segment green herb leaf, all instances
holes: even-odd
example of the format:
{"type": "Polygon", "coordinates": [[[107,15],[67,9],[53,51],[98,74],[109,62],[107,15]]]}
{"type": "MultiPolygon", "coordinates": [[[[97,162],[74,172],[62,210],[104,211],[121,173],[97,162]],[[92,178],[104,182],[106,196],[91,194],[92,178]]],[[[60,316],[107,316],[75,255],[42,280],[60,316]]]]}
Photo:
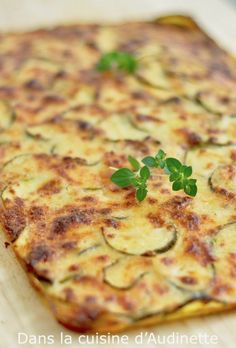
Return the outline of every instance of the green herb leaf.
{"type": "Polygon", "coordinates": [[[166,165],[168,170],[172,173],[180,172],[178,171],[180,170],[182,166],[180,161],[174,158],[167,158],[166,161],[166,165]]]}
{"type": "Polygon", "coordinates": [[[101,72],[115,70],[124,71],[128,73],[133,73],[137,70],[138,64],[136,59],[132,54],[125,52],[117,51],[114,51],[103,54],[96,66],[97,70],[101,72]]]}
{"type": "Polygon", "coordinates": [[[197,192],[197,188],[196,184],[191,185],[190,183],[189,185],[189,181],[184,187],[184,192],[189,195],[194,197],[195,195],[196,197],[197,192]]]}
{"type": "Polygon", "coordinates": [[[136,192],[136,197],[139,202],[143,201],[146,197],[147,196],[147,192],[148,192],[146,188],[144,187],[140,187],[136,192]]]}
{"type": "Polygon", "coordinates": [[[179,179],[181,175],[179,172],[175,172],[177,173],[171,173],[169,177],[169,181],[171,182],[175,181],[179,179]]]}
{"type": "Polygon", "coordinates": [[[166,154],[163,150],[159,150],[159,151],[155,157],[147,156],[141,160],[144,165],[141,169],[140,164],[137,159],[131,156],[127,157],[131,165],[132,165],[133,171],[127,168],[123,168],[119,169],[112,175],[111,180],[116,184],[121,187],[125,187],[132,186],[136,189],[136,197],[138,201],[142,201],[146,196],[148,191],[146,183],[150,177],[151,173],[149,168],[162,168],[167,175],[169,175],[169,181],[172,182],[172,191],[178,191],[183,189],[185,193],[191,196],[196,196],[197,192],[197,186],[196,184],[197,180],[189,177],[192,175],[192,167],[184,165],[178,160],[174,158],[166,158],[166,154]]]}
{"type": "Polygon", "coordinates": [[[111,181],[120,187],[125,188],[123,187],[127,187],[133,184],[134,182],[133,180],[135,177],[134,173],[131,170],[127,168],[120,168],[122,169],[118,169],[111,177],[111,181]]]}
{"type": "Polygon", "coordinates": [[[134,171],[138,171],[140,168],[140,163],[133,157],[129,155],[128,158],[128,160],[132,166],[134,170],[134,171]]]}
{"type": "Polygon", "coordinates": [[[193,178],[189,179],[188,180],[188,184],[192,186],[196,184],[197,180],[195,179],[191,179],[193,178]]]}
{"type": "Polygon", "coordinates": [[[150,175],[150,171],[148,167],[147,166],[143,166],[145,167],[141,168],[140,172],[140,176],[142,180],[143,181],[145,182],[149,179],[150,175]]]}
{"type": "Polygon", "coordinates": [[[154,157],[150,156],[146,156],[142,161],[146,166],[151,167],[156,167],[156,161],[154,157]]]}
{"type": "Polygon", "coordinates": [[[182,181],[174,181],[172,185],[172,187],[173,191],[177,191],[182,189],[183,188],[183,184],[182,181]]]}
{"type": "Polygon", "coordinates": [[[166,153],[161,149],[160,149],[155,157],[158,159],[162,160],[163,159],[166,157],[166,153]]]}
{"type": "Polygon", "coordinates": [[[191,176],[192,174],[192,167],[190,166],[186,166],[184,165],[182,166],[183,170],[182,170],[184,175],[186,178],[191,176]]]}

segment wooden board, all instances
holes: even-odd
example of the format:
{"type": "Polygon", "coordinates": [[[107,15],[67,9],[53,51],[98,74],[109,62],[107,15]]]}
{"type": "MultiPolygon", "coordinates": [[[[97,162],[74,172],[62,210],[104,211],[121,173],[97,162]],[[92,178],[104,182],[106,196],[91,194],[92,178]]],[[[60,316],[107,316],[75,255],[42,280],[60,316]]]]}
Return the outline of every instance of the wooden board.
{"type": "MultiPolygon", "coordinates": [[[[219,0],[135,0],[121,0],[117,1],[101,0],[23,0],[0,0],[0,30],[7,30],[26,29],[39,26],[72,21],[92,21],[151,18],[163,13],[176,12],[188,13],[196,18],[207,31],[225,47],[236,53],[236,11],[227,1],[219,0]]],[[[70,347],[75,348],[81,346],[78,342],[78,335],[68,331],[56,323],[52,315],[40,298],[30,285],[24,272],[16,259],[10,247],[6,248],[4,244],[6,240],[0,230],[0,348],[35,347],[70,347]],[[53,335],[54,343],[50,345],[25,343],[21,345],[17,343],[17,335],[19,331],[35,337],[53,335]],[[69,335],[74,343],[68,345],[61,343],[60,338],[61,333],[69,335]]],[[[189,339],[191,335],[217,335],[218,343],[210,345],[194,344],[195,347],[218,347],[235,348],[236,332],[235,328],[236,312],[227,313],[169,323],[142,330],[146,335],[142,345],[151,348],[157,347],[154,342],[147,344],[147,339],[153,333],[156,339],[158,334],[162,341],[170,335],[187,335],[189,339]]],[[[135,340],[141,331],[128,333],[128,343],[125,347],[142,347],[135,340]]],[[[190,347],[190,343],[176,344],[167,343],[160,346],[165,347],[190,347]]],[[[107,348],[109,344],[98,345],[88,343],[88,347],[95,348],[100,346],[107,348]]],[[[122,347],[120,343],[112,347],[122,347]]]]}

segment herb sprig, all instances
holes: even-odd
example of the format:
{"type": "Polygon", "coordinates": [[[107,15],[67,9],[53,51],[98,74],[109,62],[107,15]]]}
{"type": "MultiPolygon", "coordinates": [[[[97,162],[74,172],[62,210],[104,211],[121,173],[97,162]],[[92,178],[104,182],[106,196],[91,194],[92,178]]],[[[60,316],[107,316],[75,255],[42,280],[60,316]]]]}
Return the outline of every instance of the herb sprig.
{"type": "Polygon", "coordinates": [[[132,186],[136,189],[136,197],[139,202],[143,201],[147,195],[147,182],[151,175],[150,168],[158,168],[163,169],[166,174],[169,175],[169,180],[172,184],[172,191],[178,191],[183,189],[186,194],[193,197],[197,195],[197,190],[196,179],[190,178],[192,174],[192,167],[182,164],[178,159],[170,157],[166,157],[166,154],[161,148],[154,157],[148,156],[142,159],[143,166],[142,167],[138,160],[131,156],[127,157],[132,167],[132,170],[128,168],[122,168],[115,171],[111,177],[111,181],[118,186],[123,188],[127,187],[132,186]]]}
{"type": "Polygon", "coordinates": [[[96,66],[97,70],[101,72],[118,70],[119,71],[123,71],[131,74],[135,72],[138,66],[138,64],[136,58],[131,54],[126,52],[118,51],[112,51],[102,55],[99,61],[96,66]]]}

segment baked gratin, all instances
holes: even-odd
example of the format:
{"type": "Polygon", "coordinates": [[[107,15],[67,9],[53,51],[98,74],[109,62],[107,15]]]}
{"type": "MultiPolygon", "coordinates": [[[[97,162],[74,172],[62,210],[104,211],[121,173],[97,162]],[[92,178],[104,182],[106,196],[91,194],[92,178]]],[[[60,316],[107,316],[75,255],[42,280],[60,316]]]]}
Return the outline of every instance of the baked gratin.
{"type": "Polygon", "coordinates": [[[67,327],[80,332],[113,332],[173,319],[236,308],[236,61],[210,38],[189,18],[180,16],[169,16],[150,22],[127,23],[116,25],[70,25],[24,33],[0,34],[0,150],[1,226],[33,284],[47,301],[58,321],[67,327]],[[166,176],[157,171],[148,181],[148,197],[141,202],[136,201],[134,188],[119,188],[110,180],[115,168],[129,167],[128,154],[140,160],[161,149],[192,167],[194,176],[197,180],[198,190],[196,197],[173,191],[166,176]],[[132,54],[139,62],[137,70],[131,74],[119,71],[101,72],[96,67],[102,55],[115,50],[132,54]]]}

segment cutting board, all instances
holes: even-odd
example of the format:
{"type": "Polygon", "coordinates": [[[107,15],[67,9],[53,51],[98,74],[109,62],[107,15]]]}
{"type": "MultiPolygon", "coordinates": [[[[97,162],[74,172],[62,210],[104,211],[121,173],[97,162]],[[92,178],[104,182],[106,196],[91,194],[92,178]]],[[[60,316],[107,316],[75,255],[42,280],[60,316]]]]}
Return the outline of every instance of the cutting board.
{"type": "MultiPolygon", "coordinates": [[[[172,13],[183,13],[191,15],[224,47],[236,53],[236,11],[232,6],[232,2],[220,0],[129,0],[121,0],[117,1],[105,0],[0,0],[0,30],[24,30],[42,26],[75,21],[113,21],[143,19],[153,18],[161,14],[172,13]]],[[[87,345],[92,348],[103,347],[109,347],[107,335],[107,344],[97,344],[87,340],[87,344],[78,343],[79,336],[85,342],[85,337],[80,336],[65,329],[56,322],[50,312],[34,289],[30,285],[25,274],[14,255],[11,246],[6,248],[5,243],[6,239],[0,230],[0,348],[13,348],[24,347],[28,348],[51,347],[69,347],[76,348],[87,345]],[[55,342],[52,344],[43,344],[44,339],[55,342]],[[67,338],[67,343],[61,341],[61,337],[67,338]],[[20,337],[22,341],[18,341],[18,333],[22,333],[20,337]],[[41,343],[33,343],[34,339],[41,343]],[[27,338],[27,343],[21,344],[27,338]]],[[[168,323],[147,329],[126,333],[115,338],[117,343],[111,347],[141,347],[141,340],[136,338],[143,332],[143,346],[152,348],[156,347],[155,341],[159,340],[159,346],[166,347],[178,346],[186,348],[192,346],[188,341],[191,336],[198,337],[198,343],[192,345],[199,347],[234,348],[236,344],[236,312],[226,313],[168,323]],[[216,344],[201,344],[200,335],[211,337],[215,336],[216,344]],[[174,346],[171,341],[163,343],[171,339],[171,334],[175,339],[174,346]],[[182,337],[183,343],[178,345],[177,338],[182,337]]]]}

